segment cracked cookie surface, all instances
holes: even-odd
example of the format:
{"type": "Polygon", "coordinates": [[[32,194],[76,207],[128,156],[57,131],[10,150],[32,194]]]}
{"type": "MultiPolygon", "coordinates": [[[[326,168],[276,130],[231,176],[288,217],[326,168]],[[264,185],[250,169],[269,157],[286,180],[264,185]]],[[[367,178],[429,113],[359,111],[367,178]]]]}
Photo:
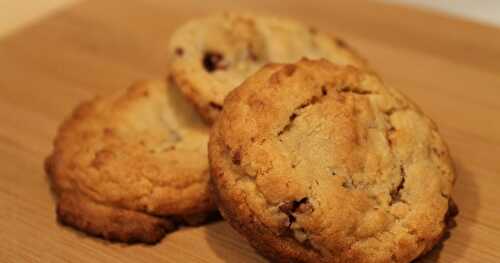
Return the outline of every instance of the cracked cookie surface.
{"type": "Polygon", "coordinates": [[[172,35],[169,45],[169,71],[177,85],[196,107],[201,115],[210,123],[214,121],[222,109],[223,100],[228,93],[261,67],[269,62],[286,63],[295,62],[303,57],[314,59],[325,58],[337,64],[348,64],[360,67],[367,67],[365,61],[343,41],[335,37],[314,29],[295,21],[281,18],[260,16],[245,14],[227,13],[190,21],[179,29],[172,35]]]}
{"type": "Polygon", "coordinates": [[[305,60],[293,64],[269,64],[259,71],[228,95],[224,104],[224,109],[212,130],[209,145],[209,157],[211,168],[211,181],[217,203],[222,214],[262,254],[277,262],[409,262],[432,248],[440,239],[445,228],[445,219],[449,206],[451,189],[455,178],[448,150],[437,130],[436,125],[413,104],[397,91],[384,85],[378,77],[349,66],[337,66],[325,60],[305,60]]]}
{"type": "Polygon", "coordinates": [[[208,140],[208,129],[189,103],[185,102],[176,89],[161,81],[145,81],[134,84],[130,88],[111,95],[94,99],[78,106],[71,116],[61,125],[54,143],[54,151],[46,162],[46,168],[58,200],[57,209],[58,218],[61,222],[75,227],[90,234],[117,241],[154,243],[158,241],[180,221],[194,224],[216,208],[208,194],[208,165],[206,144],[208,140]]]}

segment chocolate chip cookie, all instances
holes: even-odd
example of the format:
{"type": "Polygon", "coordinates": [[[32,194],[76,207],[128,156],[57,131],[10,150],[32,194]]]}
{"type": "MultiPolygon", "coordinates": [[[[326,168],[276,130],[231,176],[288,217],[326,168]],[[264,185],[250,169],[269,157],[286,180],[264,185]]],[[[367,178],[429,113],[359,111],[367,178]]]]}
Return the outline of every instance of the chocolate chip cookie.
{"type": "Polygon", "coordinates": [[[251,245],[274,262],[409,262],[432,248],[442,238],[453,183],[455,177],[448,150],[432,120],[396,90],[383,84],[377,76],[350,66],[335,65],[325,60],[302,60],[295,64],[270,64],[261,69],[228,95],[224,103],[224,108],[211,133],[209,145],[209,157],[211,168],[211,182],[219,209],[231,225],[248,239],[251,245]]]}
{"type": "Polygon", "coordinates": [[[60,221],[90,234],[114,241],[155,243],[180,222],[195,224],[201,222],[215,207],[209,196],[207,187],[209,178],[206,146],[208,139],[208,129],[189,103],[185,102],[176,89],[161,81],[138,82],[128,89],[106,97],[100,97],[78,106],[70,118],[62,124],[55,140],[53,154],[46,160],[46,168],[57,198],[57,216],[60,221]]]}
{"type": "Polygon", "coordinates": [[[262,66],[270,62],[290,63],[295,62],[303,57],[312,58],[324,58],[338,64],[348,64],[360,67],[366,67],[365,61],[342,40],[295,21],[281,18],[260,16],[245,14],[227,13],[193,20],[182,26],[172,35],[168,50],[169,56],[169,68],[175,82],[182,92],[194,104],[201,115],[210,123],[214,121],[221,110],[224,98],[229,92],[262,66]]]}

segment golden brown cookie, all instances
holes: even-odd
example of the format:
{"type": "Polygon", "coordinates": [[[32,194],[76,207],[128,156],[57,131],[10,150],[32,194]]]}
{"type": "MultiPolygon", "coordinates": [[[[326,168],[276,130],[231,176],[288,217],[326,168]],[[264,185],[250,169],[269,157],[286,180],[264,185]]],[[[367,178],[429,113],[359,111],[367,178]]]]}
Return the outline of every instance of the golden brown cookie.
{"type": "Polygon", "coordinates": [[[222,113],[211,131],[209,146],[212,185],[220,211],[233,227],[243,234],[258,251],[275,262],[409,262],[432,248],[442,236],[452,187],[455,178],[448,150],[433,122],[396,90],[385,86],[378,77],[349,66],[338,66],[324,60],[302,60],[295,64],[271,64],[258,71],[227,96],[222,113]]]}
{"type": "Polygon", "coordinates": [[[178,91],[163,82],[148,81],[137,83],[128,89],[107,97],[101,97],[80,105],[68,119],[61,126],[55,140],[53,154],[47,159],[46,168],[58,199],[57,214],[60,221],[88,233],[111,240],[126,242],[140,242],[153,243],[158,241],[180,221],[195,223],[202,221],[203,217],[215,209],[208,192],[208,166],[206,145],[208,140],[208,129],[188,103],[183,100],[178,91]]]}
{"type": "Polygon", "coordinates": [[[262,66],[270,62],[288,63],[295,62],[303,57],[313,58],[326,58],[338,64],[348,64],[366,68],[366,62],[352,50],[344,41],[295,21],[281,18],[260,16],[245,14],[226,13],[193,20],[179,28],[171,38],[169,46],[169,68],[174,80],[185,96],[191,100],[201,114],[209,123],[213,122],[221,110],[224,98],[229,92],[262,66]]]}

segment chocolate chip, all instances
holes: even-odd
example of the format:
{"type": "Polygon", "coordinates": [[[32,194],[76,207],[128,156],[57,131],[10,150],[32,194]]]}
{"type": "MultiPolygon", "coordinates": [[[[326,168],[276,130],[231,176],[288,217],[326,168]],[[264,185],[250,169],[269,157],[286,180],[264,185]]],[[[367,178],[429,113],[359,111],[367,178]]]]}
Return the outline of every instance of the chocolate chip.
{"type": "Polygon", "coordinates": [[[279,207],[280,211],[281,211],[286,214],[288,218],[288,222],[287,226],[288,228],[296,221],[296,217],[290,212],[291,210],[292,209],[288,210],[285,210],[289,208],[285,207],[282,207],[286,205],[283,205],[279,207]]]}
{"type": "Polygon", "coordinates": [[[282,130],[279,131],[277,135],[280,136],[284,134],[285,132],[289,131],[292,125],[294,120],[297,118],[298,114],[294,112],[289,117],[289,122],[284,126],[282,130]]]}
{"type": "Polygon", "coordinates": [[[387,129],[386,134],[386,136],[389,148],[390,147],[392,147],[394,143],[393,141],[394,139],[394,132],[396,132],[396,130],[392,125],[387,129]]]}
{"type": "Polygon", "coordinates": [[[292,223],[296,222],[296,217],[292,214],[296,212],[301,213],[311,212],[313,210],[312,206],[309,202],[308,198],[306,197],[305,197],[299,200],[295,200],[286,202],[279,206],[279,210],[287,215],[289,220],[288,221],[289,225],[287,226],[290,227],[292,223]]]}
{"type": "Polygon", "coordinates": [[[296,210],[297,213],[311,213],[313,211],[313,207],[311,203],[310,204],[307,198],[305,198],[305,200],[300,203],[296,210]]]}
{"type": "Polygon", "coordinates": [[[210,102],[209,105],[211,107],[219,111],[221,111],[223,109],[222,105],[219,104],[214,102],[210,102]]]}
{"type": "Polygon", "coordinates": [[[398,186],[390,192],[391,198],[390,205],[402,201],[401,196],[401,190],[403,189],[405,181],[406,173],[402,165],[400,168],[401,180],[398,186]]]}
{"type": "Polygon", "coordinates": [[[258,61],[259,57],[258,56],[255,52],[252,44],[250,44],[252,43],[248,44],[248,54],[249,58],[253,61],[258,61]]]}
{"type": "Polygon", "coordinates": [[[258,61],[259,58],[258,57],[253,51],[254,50],[250,50],[249,52],[249,56],[252,61],[258,61]]]}
{"type": "Polygon", "coordinates": [[[299,200],[295,200],[286,202],[283,204],[279,206],[280,211],[281,211],[287,214],[295,212],[301,205],[305,205],[309,203],[308,198],[309,197],[305,197],[299,200]]]}
{"type": "Polygon", "coordinates": [[[322,95],[325,96],[328,94],[328,91],[326,86],[322,86],[321,90],[322,88],[322,95]]]}
{"type": "Polygon", "coordinates": [[[338,46],[344,48],[346,48],[348,46],[346,42],[343,40],[339,38],[336,38],[335,41],[337,45],[338,46]]]}
{"type": "Polygon", "coordinates": [[[182,56],[184,54],[184,50],[180,47],[177,47],[175,50],[175,54],[179,56],[182,56]]]}
{"type": "Polygon", "coordinates": [[[287,214],[291,213],[293,210],[294,209],[293,202],[285,202],[285,203],[279,206],[279,210],[284,213],[287,214]]]}
{"type": "Polygon", "coordinates": [[[105,128],[103,131],[103,132],[105,135],[110,136],[114,134],[114,130],[111,128],[105,128]]]}
{"type": "Polygon", "coordinates": [[[347,177],[342,184],[342,188],[343,187],[347,189],[351,189],[355,188],[355,186],[351,177],[347,177]]]}
{"type": "Polygon", "coordinates": [[[289,226],[295,222],[296,221],[296,217],[291,214],[288,214],[289,222],[289,226]]]}
{"type": "Polygon", "coordinates": [[[215,52],[210,52],[210,51],[205,53],[203,60],[203,65],[207,72],[213,72],[213,71],[227,68],[227,65],[224,65],[223,62],[224,57],[221,53],[215,52]]]}
{"type": "Polygon", "coordinates": [[[233,156],[232,159],[233,164],[238,165],[242,164],[241,163],[241,155],[240,151],[236,151],[233,156]]]}
{"type": "Polygon", "coordinates": [[[286,76],[290,77],[291,76],[295,73],[297,67],[295,65],[289,64],[290,65],[286,65],[283,70],[286,76]]]}

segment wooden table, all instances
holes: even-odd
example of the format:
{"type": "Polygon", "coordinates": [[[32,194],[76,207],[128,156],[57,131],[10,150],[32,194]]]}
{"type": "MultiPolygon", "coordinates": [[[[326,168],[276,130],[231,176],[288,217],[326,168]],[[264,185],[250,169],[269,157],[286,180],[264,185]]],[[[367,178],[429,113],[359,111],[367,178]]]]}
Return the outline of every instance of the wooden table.
{"type": "Polygon", "coordinates": [[[500,30],[417,10],[371,2],[351,1],[306,1],[300,0],[238,1],[225,0],[207,1],[184,0],[180,1],[130,1],[111,0],[83,2],[0,41],[0,262],[264,262],[224,221],[202,227],[182,229],[167,236],[160,244],[153,246],[112,244],[86,236],[56,223],[53,199],[42,166],[43,159],[51,150],[51,143],[58,125],[77,103],[90,97],[129,85],[134,80],[144,78],[160,78],[164,76],[166,43],[173,28],[191,17],[223,10],[252,10],[295,17],[322,29],[338,33],[364,54],[379,71],[387,83],[400,89],[417,102],[436,121],[451,149],[459,177],[453,192],[461,213],[456,219],[457,225],[442,246],[432,251],[422,262],[500,262],[500,30]]]}

